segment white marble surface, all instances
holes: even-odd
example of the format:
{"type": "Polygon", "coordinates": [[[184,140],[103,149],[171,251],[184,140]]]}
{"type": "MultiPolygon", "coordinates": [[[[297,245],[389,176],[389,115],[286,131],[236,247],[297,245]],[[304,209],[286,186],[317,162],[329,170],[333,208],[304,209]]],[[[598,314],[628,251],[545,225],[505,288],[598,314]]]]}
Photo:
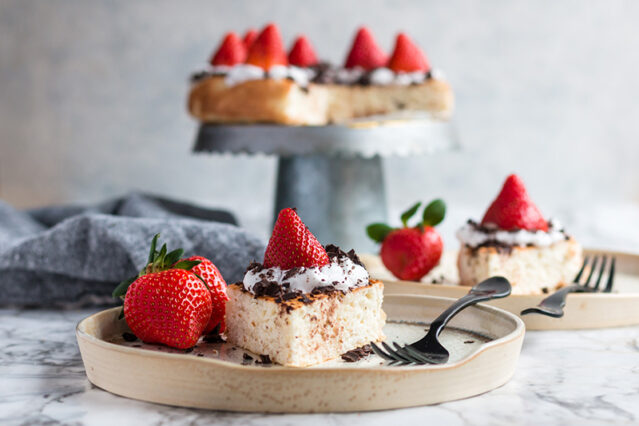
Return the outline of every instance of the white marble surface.
{"type": "Polygon", "coordinates": [[[240,414],[176,408],[135,401],[112,395],[91,385],[86,378],[74,334],[75,323],[95,310],[60,311],[0,309],[0,424],[88,424],[95,425],[190,424],[347,425],[407,424],[418,423],[461,425],[477,424],[599,424],[608,422],[634,424],[639,423],[639,326],[604,330],[533,332],[527,333],[519,365],[514,378],[501,388],[474,398],[432,406],[372,413],[293,415],[240,414]]]}

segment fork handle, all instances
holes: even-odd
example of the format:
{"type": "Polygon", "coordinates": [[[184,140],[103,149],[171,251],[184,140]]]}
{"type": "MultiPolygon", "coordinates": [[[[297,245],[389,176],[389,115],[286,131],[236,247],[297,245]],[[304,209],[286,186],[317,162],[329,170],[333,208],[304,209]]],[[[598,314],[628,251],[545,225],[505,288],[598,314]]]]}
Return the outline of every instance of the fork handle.
{"type": "Polygon", "coordinates": [[[434,334],[436,338],[452,318],[464,309],[468,307],[483,301],[504,297],[503,295],[483,293],[479,294],[473,293],[472,291],[459,299],[449,307],[431,323],[427,334],[430,335],[434,334]]]}

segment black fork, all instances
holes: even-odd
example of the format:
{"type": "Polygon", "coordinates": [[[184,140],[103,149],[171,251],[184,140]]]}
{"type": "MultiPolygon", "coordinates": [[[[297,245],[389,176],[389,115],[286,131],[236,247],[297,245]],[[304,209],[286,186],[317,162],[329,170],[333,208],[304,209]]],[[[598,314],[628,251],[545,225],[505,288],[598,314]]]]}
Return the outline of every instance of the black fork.
{"type": "Polygon", "coordinates": [[[561,318],[564,314],[563,309],[566,303],[566,297],[568,293],[581,292],[598,292],[602,283],[602,279],[608,270],[606,284],[601,291],[608,293],[612,291],[615,273],[615,268],[616,258],[612,256],[609,263],[606,255],[595,255],[592,260],[589,273],[584,283],[580,283],[585,270],[590,261],[588,256],[585,258],[581,268],[574,279],[572,284],[561,289],[546,298],[536,307],[526,309],[521,311],[521,315],[534,313],[549,316],[555,318],[561,318]],[[596,280],[592,285],[590,284],[600,260],[601,262],[596,280]]]}
{"type": "Polygon", "coordinates": [[[511,285],[505,277],[492,277],[474,286],[469,293],[456,301],[431,323],[427,335],[418,341],[401,347],[398,343],[393,342],[394,348],[384,342],[380,343],[386,351],[382,350],[377,344],[371,341],[371,347],[377,355],[391,362],[391,365],[424,364],[439,364],[446,363],[449,358],[449,352],[438,340],[439,335],[451,318],[467,307],[483,301],[506,297],[511,293],[511,285]]]}

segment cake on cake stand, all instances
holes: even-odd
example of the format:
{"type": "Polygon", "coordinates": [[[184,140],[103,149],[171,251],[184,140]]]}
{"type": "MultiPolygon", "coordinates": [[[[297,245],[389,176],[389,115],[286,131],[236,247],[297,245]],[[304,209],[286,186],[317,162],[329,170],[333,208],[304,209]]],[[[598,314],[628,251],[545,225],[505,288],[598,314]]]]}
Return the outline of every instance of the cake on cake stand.
{"type": "Polygon", "coordinates": [[[451,150],[460,147],[454,126],[449,122],[436,120],[427,115],[369,117],[338,125],[316,126],[288,126],[264,124],[246,125],[223,125],[201,124],[194,147],[194,152],[263,154],[279,156],[274,210],[275,216],[283,208],[295,206],[307,225],[322,243],[333,242],[344,248],[372,252],[375,247],[365,234],[365,225],[374,222],[385,222],[387,218],[386,195],[382,162],[382,157],[429,155],[439,151],[451,150]]]}

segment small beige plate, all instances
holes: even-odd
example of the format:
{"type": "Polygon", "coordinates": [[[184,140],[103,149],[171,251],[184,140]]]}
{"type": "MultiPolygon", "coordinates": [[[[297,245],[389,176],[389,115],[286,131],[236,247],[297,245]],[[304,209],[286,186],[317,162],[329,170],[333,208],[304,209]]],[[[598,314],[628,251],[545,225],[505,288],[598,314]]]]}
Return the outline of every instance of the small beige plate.
{"type": "MultiPolygon", "coordinates": [[[[470,397],[489,391],[506,383],[513,375],[520,352],[525,330],[523,322],[515,316],[497,308],[486,306],[472,306],[456,316],[441,335],[442,342],[451,352],[450,362],[444,365],[388,367],[375,354],[354,363],[335,360],[309,368],[295,368],[255,363],[257,356],[226,343],[206,343],[202,341],[189,353],[157,345],[144,345],[139,342],[124,342],[122,334],[128,330],[125,321],[118,320],[119,308],[110,309],[90,316],[78,324],[76,334],[87,376],[93,384],[112,393],[135,399],[171,405],[233,411],[288,412],[325,412],[370,411],[423,405],[470,397]]],[[[390,320],[385,328],[387,339],[402,342],[413,341],[423,336],[428,323],[449,306],[452,300],[438,297],[396,295],[385,297],[384,308],[390,320]]]]}
{"type": "MultiPolygon", "coordinates": [[[[528,330],[575,329],[604,328],[639,324],[639,255],[627,253],[590,249],[586,249],[585,254],[605,254],[616,257],[617,261],[613,293],[584,293],[568,294],[563,318],[551,318],[543,315],[531,314],[522,316],[528,330]]],[[[385,294],[407,294],[426,295],[458,298],[467,293],[470,288],[457,285],[458,279],[456,264],[457,251],[444,252],[439,266],[420,282],[399,281],[384,267],[378,255],[360,255],[373,278],[384,280],[385,294]],[[432,284],[432,279],[443,284],[432,284]]],[[[518,315],[524,309],[536,306],[546,295],[512,295],[506,298],[492,301],[487,303],[518,315]]]]}

